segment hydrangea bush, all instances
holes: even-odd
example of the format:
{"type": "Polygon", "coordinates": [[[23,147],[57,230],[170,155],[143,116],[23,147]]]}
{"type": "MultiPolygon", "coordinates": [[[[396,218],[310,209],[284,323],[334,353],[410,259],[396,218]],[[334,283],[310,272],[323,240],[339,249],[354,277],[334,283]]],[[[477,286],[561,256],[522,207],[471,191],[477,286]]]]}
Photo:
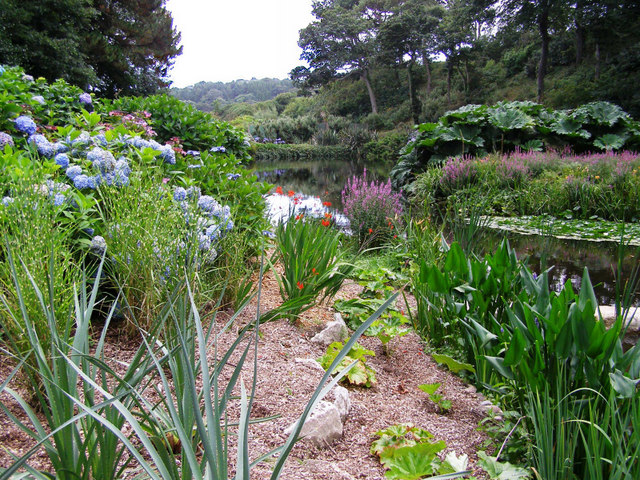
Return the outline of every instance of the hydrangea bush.
{"type": "Polygon", "coordinates": [[[352,232],[358,239],[360,245],[377,246],[395,236],[396,226],[401,220],[402,210],[401,193],[393,192],[390,181],[385,182],[378,182],[374,180],[368,181],[366,168],[361,177],[354,176],[348,180],[342,192],[342,202],[345,216],[349,219],[352,232]]]}
{"type": "Polygon", "coordinates": [[[185,276],[212,282],[207,288],[214,289],[216,284],[239,282],[246,272],[246,256],[254,254],[262,240],[261,232],[267,227],[262,196],[269,188],[241,166],[248,151],[242,134],[225,124],[193,112],[188,106],[168,97],[158,96],[148,99],[121,99],[117,106],[60,80],[49,85],[44,79],[25,79],[22,69],[3,67],[0,77],[0,191],[3,209],[22,203],[21,197],[36,191],[57,214],[56,224],[44,229],[38,256],[48,258],[48,238],[60,225],[72,232],[65,241],[76,262],[96,263],[102,254],[106,254],[106,269],[112,281],[102,284],[122,289],[136,308],[158,302],[160,297],[153,292],[163,290],[185,276]],[[221,245],[231,235],[238,244],[248,246],[227,255],[221,245]],[[217,277],[206,278],[205,271],[214,271],[217,265],[217,277]]]}

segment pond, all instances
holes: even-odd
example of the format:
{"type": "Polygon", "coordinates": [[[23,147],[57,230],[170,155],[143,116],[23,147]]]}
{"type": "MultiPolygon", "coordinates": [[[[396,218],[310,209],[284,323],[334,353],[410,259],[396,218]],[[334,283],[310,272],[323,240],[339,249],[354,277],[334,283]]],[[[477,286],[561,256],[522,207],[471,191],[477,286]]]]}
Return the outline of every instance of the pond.
{"type": "MultiPolygon", "coordinates": [[[[568,240],[538,235],[528,235],[492,230],[486,230],[483,234],[484,250],[493,249],[505,234],[521,259],[526,259],[527,265],[538,274],[543,254],[546,253],[546,267],[553,267],[550,272],[550,287],[558,292],[567,280],[571,281],[576,291],[579,290],[583,270],[586,265],[600,304],[613,304],[615,300],[615,271],[617,267],[617,244],[613,242],[599,242],[576,240],[568,240]]],[[[284,192],[291,190],[299,194],[309,210],[320,212],[323,208],[322,202],[330,202],[332,206],[330,210],[342,224],[339,213],[342,209],[341,192],[348,179],[355,175],[361,175],[366,167],[368,178],[385,181],[391,166],[375,164],[352,160],[319,160],[317,161],[271,162],[255,162],[252,167],[258,178],[283,188],[284,192]]],[[[628,277],[629,273],[638,260],[636,249],[632,248],[627,252],[623,265],[623,278],[628,277]]],[[[272,195],[268,200],[271,207],[282,215],[286,214],[289,203],[272,195]]]]}
{"type": "Polygon", "coordinates": [[[341,160],[297,161],[289,162],[255,162],[251,168],[259,179],[282,187],[285,192],[291,190],[304,196],[318,196],[324,201],[329,201],[338,210],[342,210],[341,193],[348,179],[352,177],[361,175],[366,167],[368,178],[374,180],[387,179],[391,166],[382,165],[347,159],[341,160]]]}
{"type": "MultiPolygon", "coordinates": [[[[489,251],[506,236],[517,253],[518,258],[525,261],[530,269],[539,274],[544,260],[547,268],[551,267],[549,274],[550,288],[555,291],[560,291],[566,282],[570,280],[575,291],[579,291],[584,267],[586,266],[598,300],[601,305],[615,304],[615,291],[618,251],[618,243],[563,239],[540,235],[532,235],[487,229],[481,233],[480,247],[484,251],[489,251]]],[[[622,279],[628,279],[640,253],[639,247],[627,247],[624,253],[622,279]]],[[[636,305],[639,297],[636,295],[636,305]]]]}

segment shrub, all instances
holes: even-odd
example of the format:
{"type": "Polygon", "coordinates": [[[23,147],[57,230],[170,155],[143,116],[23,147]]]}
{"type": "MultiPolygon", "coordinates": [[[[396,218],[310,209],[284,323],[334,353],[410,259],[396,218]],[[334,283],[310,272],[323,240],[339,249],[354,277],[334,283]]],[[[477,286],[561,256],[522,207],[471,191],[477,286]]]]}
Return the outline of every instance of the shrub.
{"type": "Polygon", "coordinates": [[[385,183],[373,181],[367,183],[367,173],[365,169],[362,177],[353,177],[349,179],[342,192],[342,201],[345,215],[350,221],[351,229],[356,236],[360,246],[367,244],[373,246],[379,245],[393,236],[395,225],[399,220],[402,213],[401,194],[392,192],[390,180],[385,183]]]}

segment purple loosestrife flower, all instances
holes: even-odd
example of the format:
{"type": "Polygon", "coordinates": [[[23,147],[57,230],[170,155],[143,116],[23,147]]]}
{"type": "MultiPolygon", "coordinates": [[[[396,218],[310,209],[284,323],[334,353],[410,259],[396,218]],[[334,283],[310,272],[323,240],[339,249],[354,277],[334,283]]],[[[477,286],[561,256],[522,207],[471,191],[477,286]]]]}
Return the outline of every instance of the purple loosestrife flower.
{"type": "Polygon", "coordinates": [[[4,132],[0,132],[0,148],[5,148],[3,147],[7,145],[14,146],[14,142],[12,136],[4,132]]]}
{"type": "Polygon", "coordinates": [[[30,117],[24,115],[17,117],[14,121],[14,125],[17,130],[26,134],[31,135],[35,134],[37,127],[34,121],[30,117]]]}

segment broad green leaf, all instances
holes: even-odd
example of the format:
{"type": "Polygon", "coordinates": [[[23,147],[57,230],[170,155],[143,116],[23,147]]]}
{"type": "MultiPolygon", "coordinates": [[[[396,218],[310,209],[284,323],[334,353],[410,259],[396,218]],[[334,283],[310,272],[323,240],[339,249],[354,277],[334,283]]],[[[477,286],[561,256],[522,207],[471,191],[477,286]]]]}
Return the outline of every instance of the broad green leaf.
{"type": "Polygon", "coordinates": [[[392,456],[388,458],[386,465],[390,470],[384,474],[386,478],[400,480],[417,480],[425,476],[433,474],[437,467],[438,458],[436,454],[447,447],[444,441],[439,442],[418,444],[411,447],[402,447],[395,450],[392,456]]]}
{"type": "Polygon", "coordinates": [[[475,369],[472,364],[460,362],[451,357],[447,355],[434,353],[431,356],[437,363],[446,365],[450,371],[457,375],[461,370],[466,370],[472,373],[475,373],[475,369]]]}
{"type": "Polygon", "coordinates": [[[640,380],[634,380],[623,375],[621,371],[616,369],[615,372],[609,373],[611,384],[614,389],[621,397],[626,398],[633,398],[637,391],[637,387],[640,380]]]}
{"type": "Polygon", "coordinates": [[[512,370],[504,364],[504,359],[499,357],[487,356],[483,356],[496,371],[506,378],[507,378],[513,381],[514,377],[512,370]]]}
{"type": "Polygon", "coordinates": [[[438,471],[439,474],[445,474],[459,472],[467,470],[468,462],[468,454],[463,454],[458,457],[455,452],[456,451],[452,451],[447,453],[443,462],[439,468],[438,471]]]}
{"type": "Polygon", "coordinates": [[[598,148],[608,151],[621,149],[624,145],[626,141],[626,137],[618,135],[612,134],[606,134],[596,139],[593,144],[598,148]]]}
{"type": "Polygon", "coordinates": [[[508,462],[500,462],[494,457],[489,456],[483,451],[478,451],[477,454],[479,459],[477,464],[487,472],[491,479],[504,480],[513,480],[527,478],[531,478],[531,473],[529,470],[519,467],[513,465],[508,462]]]}
{"type": "Polygon", "coordinates": [[[526,344],[525,339],[521,331],[516,329],[512,337],[505,356],[504,361],[505,366],[514,366],[519,364],[523,357],[526,344]]]}
{"type": "Polygon", "coordinates": [[[438,389],[441,385],[441,383],[432,383],[430,384],[422,384],[418,386],[419,389],[430,395],[433,395],[438,389]]]}

